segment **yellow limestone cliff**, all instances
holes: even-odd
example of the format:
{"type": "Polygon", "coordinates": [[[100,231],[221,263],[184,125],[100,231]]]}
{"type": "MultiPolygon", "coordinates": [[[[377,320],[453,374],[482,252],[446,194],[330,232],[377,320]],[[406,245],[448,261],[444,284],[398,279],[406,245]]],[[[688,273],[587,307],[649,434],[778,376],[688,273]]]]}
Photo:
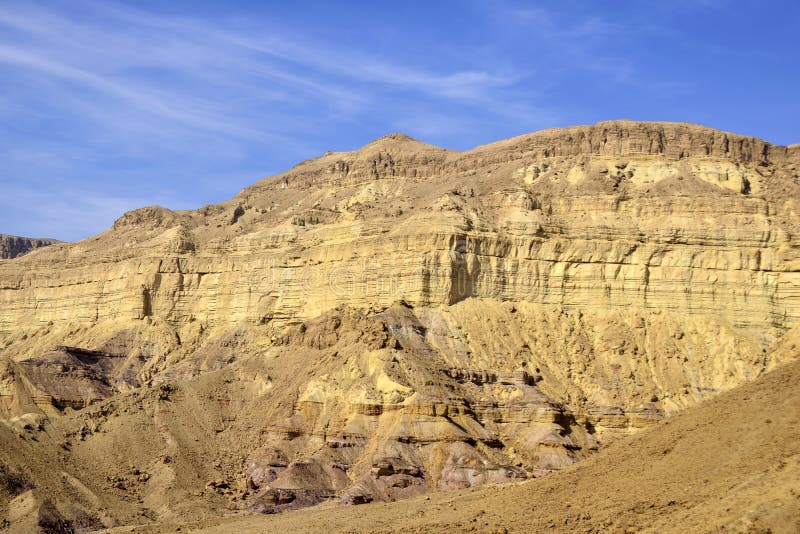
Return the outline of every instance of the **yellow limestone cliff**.
{"type": "Polygon", "coordinates": [[[0,456],[9,499],[28,499],[31,513],[12,522],[56,520],[105,525],[170,518],[227,507],[274,513],[334,498],[350,504],[411,496],[429,491],[536,477],[576,462],[612,440],[755,377],[796,355],[800,314],[800,149],[688,124],[617,121],[538,132],[460,152],[430,146],[397,133],[350,152],[328,153],[245,189],[229,202],[182,213],[154,206],[124,214],[107,232],[74,244],[55,244],[0,264],[0,408],[10,452],[0,456]]]}

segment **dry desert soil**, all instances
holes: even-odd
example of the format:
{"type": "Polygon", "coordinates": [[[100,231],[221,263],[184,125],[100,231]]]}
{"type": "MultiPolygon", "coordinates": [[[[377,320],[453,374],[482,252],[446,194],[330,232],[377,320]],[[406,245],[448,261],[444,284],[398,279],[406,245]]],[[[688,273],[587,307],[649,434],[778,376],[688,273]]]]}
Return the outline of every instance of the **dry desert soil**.
{"type": "Polygon", "coordinates": [[[300,532],[548,532],[800,532],[800,361],[779,368],[759,379],[688,410],[653,428],[615,443],[588,460],[544,478],[511,485],[484,487],[476,490],[448,492],[393,503],[305,510],[269,516],[230,518],[196,524],[164,525],[135,529],[118,529],[113,532],[204,532],[215,533],[300,532]]]}

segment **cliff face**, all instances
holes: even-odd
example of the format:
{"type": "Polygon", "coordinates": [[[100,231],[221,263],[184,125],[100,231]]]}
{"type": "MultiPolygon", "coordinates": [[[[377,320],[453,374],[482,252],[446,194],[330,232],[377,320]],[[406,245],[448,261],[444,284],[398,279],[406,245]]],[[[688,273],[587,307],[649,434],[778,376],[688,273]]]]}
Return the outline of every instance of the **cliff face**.
{"type": "Polygon", "coordinates": [[[426,491],[538,476],[581,459],[603,444],[750,379],[795,356],[800,308],[800,149],[686,124],[618,122],[538,132],[461,152],[446,151],[394,133],[349,153],[329,153],[246,189],[229,202],[183,213],[152,206],[123,215],[108,232],[75,244],[55,246],[0,265],[0,355],[8,359],[1,382],[8,421],[34,412],[63,428],[76,466],[117,478],[111,467],[80,464],[91,452],[122,449],[158,483],[126,481],[154,513],[163,517],[223,502],[267,512],[302,506],[333,496],[353,503],[409,496],[426,491]],[[119,445],[128,424],[140,430],[129,445],[119,445]],[[217,459],[213,466],[197,464],[198,455],[217,459]],[[166,447],[169,462],[155,461],[166,447]]]}
{"type": "Polygon", "coordinates": [[[56,240],[48,239],[27,238],[0,234],[0,260],[5,259],[11,259],[25,254],[35,249],[42,247],[51,245],[58,242],[56,240]]]}
{"type": "Polygon", "coordinates": [[[536,133],[456,154],[397,136],[388,136],[352,153],[330,154],[246,189],[231,202],[181,214],[153,207],[126,214],[106,234],[11,265],[0,266],[3,288],[0,336],[16,336],[21,328],[68,320],[84,323],[157,317],[179,328],[194,320],[209,326],[290,322],[313,317],[342,303],[359,307],[405,300],[416,305],[448,305],[470,297],[529,301],[573,307],[672,309],[683,313],[725,315],[735,327],[762,329],[766,324],[785,330],[800,317],[797,295],[797,152],[752,139],[687,125],[620,123],[536,133]]]}

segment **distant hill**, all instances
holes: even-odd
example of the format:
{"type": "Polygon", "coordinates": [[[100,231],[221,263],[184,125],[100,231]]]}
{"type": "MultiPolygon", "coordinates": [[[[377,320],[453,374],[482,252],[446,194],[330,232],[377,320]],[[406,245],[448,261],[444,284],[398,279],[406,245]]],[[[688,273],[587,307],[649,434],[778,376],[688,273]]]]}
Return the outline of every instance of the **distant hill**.
{"type": "Polygon", "coordinates": [[[0,259],[11,259],[26,254],[31,251],[38,248],[51,245],[58,242],[57,240],[44,238],[30,238],[0,234],[0,259]]]}

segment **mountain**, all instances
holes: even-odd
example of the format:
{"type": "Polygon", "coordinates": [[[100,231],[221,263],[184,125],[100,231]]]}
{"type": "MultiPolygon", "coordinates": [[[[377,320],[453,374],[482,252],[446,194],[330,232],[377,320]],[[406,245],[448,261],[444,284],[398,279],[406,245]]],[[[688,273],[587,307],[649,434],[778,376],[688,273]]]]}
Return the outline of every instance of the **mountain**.
{"type": "Polygon", "coordinates": [[[11,259],[25,254],[36,249],[58,243],[58,241],[51,239],[33,238],[29,238],[0,234],[0,260],[5,259],[11,259]]]}
{"type": "Polygon", "coordinates": [[[248,187],[230,201],[188,212],[149,207],[124,214],[108,231],[84,241],[47,248],[0,265],[0,442],[0,463],[7,491],[0,508],[12,525],[63,523],[82,528],[212,517],[229,508],[271,513],[332,501],[352,504],[400,499],[437,491],[540,477],[579,462],[612,443],[796,359],[800,316],[800,148],[774,146],[761,140],[688,124],[615,121],[533,133],[461,152],[434,147],[400,134],[387,135],[353,152],[330,152],[248,187]]]}

